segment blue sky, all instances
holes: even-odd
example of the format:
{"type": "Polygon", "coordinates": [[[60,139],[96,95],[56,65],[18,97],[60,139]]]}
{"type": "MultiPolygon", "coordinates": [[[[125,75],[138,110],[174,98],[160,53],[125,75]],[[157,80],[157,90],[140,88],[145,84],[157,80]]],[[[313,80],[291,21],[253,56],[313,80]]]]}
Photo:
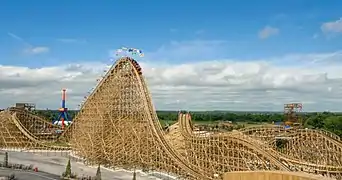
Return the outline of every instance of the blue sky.
{"type": "Polygon", "coordinates": [[[153,55],[162,47],[166,48],[157,57],[153,56],[153,60],[170,56],[167,60],[176,63],[190,61],[198,61],[208,59],[211,55],[215,58],[228,58],[241,60],[283,56],[287,54],[335,52],[342,47],[342,40],[341,36],[330,38],[322,32],[320,27],[324,22],[335,21],[342,17],[342,1],[338,0],[323,1],[319,0],[286,0],[281,1],[267,0],[254,1],[246,0],[218,0],[213,3],[209,1],[166,1],[154,0],[146,1],[124,0],[82,1],[78,0],[70,1],[66,0],[54,1],[33,0],[31,1],[3,0],[0,7],[0,64],[37,67],[81,61],[106,61],[109,56],[108,52],[123,45],[143,49],[148,57],[153,55]],[[183,55],[168,52],[168,48],[174,48],[173,42],[187,42],[191,44],[198,42],[207,42],[202,46],[215,49],[204,54],[193,49],[183,55]],[[274,36],[266,39],[259,39],[258,32],[266,26],[275,27],[279,31],[274,36]],[[28,48],[29,44],[33,47],[48,47],[50,52],[32,54],[22,53],[23,49],[28,48]],[[8,34],[19,36],[22,40],[14,38],[8,34]]]}

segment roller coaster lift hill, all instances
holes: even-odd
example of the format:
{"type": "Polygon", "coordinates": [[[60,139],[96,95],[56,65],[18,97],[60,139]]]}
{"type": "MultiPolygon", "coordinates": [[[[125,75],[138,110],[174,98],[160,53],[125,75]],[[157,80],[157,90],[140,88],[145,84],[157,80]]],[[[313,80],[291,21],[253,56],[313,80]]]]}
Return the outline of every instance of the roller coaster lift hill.
{"type": "MultiPolygon", "coordinates": [[[[293,127],[295,123],[301,122],[300,113],[303,106],[299,103],[284,104],[285,114],[284,124],[292,124],[291,128],[284,128],[283,124],[277,125],[263,125],[249,126],[235,131],[221,132],[200,131],[195,128],[190,113],[182,111],[178,116],[178,121],[169,127],[169,133],[163,130],[155,110],[154,105],[140,66],[137,61],[129,57],[119,58],[87,98],[82,107],[70,126],[62,127],[58,125],[54,125],[38,116],[33,112],[22,108],[12,107],[0,113],[0,148],[7,151],[11,150],[36,153],[40,152],[52,157],[56,156],[55,152],[60,152],[61,156],[74,157],[91,166],[96,166],[100,164],[105,167],[131,171],[140,170],[149,175],[155,174],[159,177],[168,177],[172,179],[205,180],[262,179],[283,180],[287,179],[318,180],[342,180],[342,139],[337,135],[323,130],[298,127],[293,127]],[[57,136],[55,131],[63,133],[57,136]]],[[[60,116],[55,122],[65,124],[71,122],[65,104],[65,89],[62,96],[62,107],[59,112],[60,116]]]]}

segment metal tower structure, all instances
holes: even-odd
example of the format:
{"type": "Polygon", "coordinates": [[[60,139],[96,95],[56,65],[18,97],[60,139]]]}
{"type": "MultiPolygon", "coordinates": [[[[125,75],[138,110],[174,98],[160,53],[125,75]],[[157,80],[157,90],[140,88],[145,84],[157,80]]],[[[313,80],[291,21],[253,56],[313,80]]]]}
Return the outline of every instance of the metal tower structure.
{"type": "Polygon", "coordinates": [[[62,89],[62,104],[61,102],[62,107],[58,109],[59,113],[58,118],[52,123],[55,124],[60,125],[62,126],[62,130],[64,130],[65,126],[66,125],[67,125],[71,124],[72,120],[68,113],[68,108],[66,108],[66,89],[62,89]]]}
{"type": "Polygon", "coordinates": [[[285,125],[291,125],[289,126],[295,125],[299,125],[301,124],[301,120],[298,114],[299,113],[302,111],[302,103],[292,103],[290,104],[284,104],[284,111],[285,121],[285,125]]]}

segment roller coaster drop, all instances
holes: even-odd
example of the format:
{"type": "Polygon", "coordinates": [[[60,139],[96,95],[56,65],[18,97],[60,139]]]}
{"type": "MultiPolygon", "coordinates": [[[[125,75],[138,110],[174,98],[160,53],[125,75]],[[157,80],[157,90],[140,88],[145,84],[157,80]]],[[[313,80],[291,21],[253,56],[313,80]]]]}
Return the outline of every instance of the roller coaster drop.
{"type": "Polygon", "coordinates": [[[182,141],[177,143],[168,138],[170,134],[165,134],[159,122],[139,64],[132,58],[125,57],[118,60],[107,73],[82,106],[80,112],[74,119],[72,124],[61,134],[55,133],[56,126],[27,111],[11,108],[0,113],[0,148],[38,149],[51,150],[69,150],[93,164],[100,164],[112,167],[120,167],[128,169],[142,169],[148,171],[154,171],[165,172],[186,179],[196,179],[201,180],[222,178],[225,172],[234,171],[256,171],[261,170],[300,171],[334,177],[341,178],[342,168],[342,142],[339,137],[331,133],[316,130],[300,129],[285,129],[278,126],[255,127],[243,129],[235,132],[208,134],[199,134],[193,130],[190,114],[179,114],[179,121],[173,135],[182,136],[182,141]],[[280,148],[277,141],[281,137],[287,140],[280,148]]]}

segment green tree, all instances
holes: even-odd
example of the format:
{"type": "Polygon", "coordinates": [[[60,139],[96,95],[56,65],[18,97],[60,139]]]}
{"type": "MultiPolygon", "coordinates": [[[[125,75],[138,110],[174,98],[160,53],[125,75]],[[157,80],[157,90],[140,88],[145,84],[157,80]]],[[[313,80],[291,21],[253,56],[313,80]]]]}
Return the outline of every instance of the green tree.
{"type": "Polygon", "coordinates": [[[95,180],[101,180],[101,174],[100,165],[99,163],[97,170],[95,180]]]}
{"type": "Polygon", "coordinates": [[[324,129],[325,129],[334,133],[340,136],[342,136],[342,116],[332,116],[327,118],[326,118],[324,122],[324,129]]]}
{"type": "Polygon", "coordinates": [[[8,152],[5,152],[4,161],[4,167],[8,167],[8,152]]]}
{"type": "Polygon", "coordinates": [[[319,114],[309,117],[306,123],[311,126],[318,129],[323,128],[324,126],[325,115],[321,114],[319,114]]]}
{"type": "Polygon", "coordinates": [[[65,172],[63,173],[63,177],[71,177],[72,173],[71,172],[71,165],[70,158],[69,158],[66,168],[65,172]]]}
{"type": "MultiPolygon", "coordinates": [[[[275,113],[267,112],[242,112],[220,111],[191,111],[192,120],[196,123],[205,125],[215,123],[218,121],[232,121],[233,123],[240,122],[244,122],[253,124],[264,123],[268,123],[275,122],[284,121],[285,115],[281,112],[273,112],[275,113]]],[[[314,112],[310,113],[304,112],[302,113],[297,113],[301,118],[305,125],[315,128],[320,129],[324,129],[335,133],[342,136],[342,134],[337,127],[339,123],[338,119],[330,119],[336,117],[341,117],[342,113],[323,112],[319,113],[314,112]]],[[[157,111],[158,117],[161,123],[166,122],[170,123],[178,120],[178,111],[157,111]]],[[[52,110],[46,109],[48,110],[37,110],[34,112],[46,119],[52,120],[58,117],[58,111],[52,110]]],[[[69,112],[71,117],[74,118],[78,111],[74,111],[70,110],[69,112]]],[[[183,110],[181,112],[185,113],[189,111],[183,110]]]]}

